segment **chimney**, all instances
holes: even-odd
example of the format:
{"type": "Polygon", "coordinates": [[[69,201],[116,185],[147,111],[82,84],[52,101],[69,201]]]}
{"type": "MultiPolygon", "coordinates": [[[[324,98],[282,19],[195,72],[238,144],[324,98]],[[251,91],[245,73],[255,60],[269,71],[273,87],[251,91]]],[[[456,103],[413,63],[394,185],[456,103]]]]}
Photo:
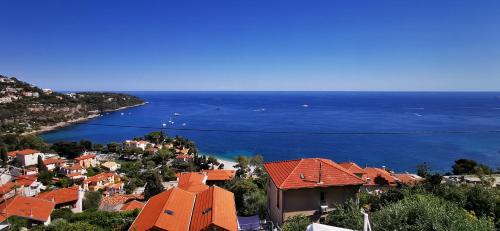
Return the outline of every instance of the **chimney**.
{"type": "Polygon", "coordinates": [[[322,180],[322,162],[320,159],[319,166],[319,175],[318,184],[322,184],[323,183],[322,180]]]}

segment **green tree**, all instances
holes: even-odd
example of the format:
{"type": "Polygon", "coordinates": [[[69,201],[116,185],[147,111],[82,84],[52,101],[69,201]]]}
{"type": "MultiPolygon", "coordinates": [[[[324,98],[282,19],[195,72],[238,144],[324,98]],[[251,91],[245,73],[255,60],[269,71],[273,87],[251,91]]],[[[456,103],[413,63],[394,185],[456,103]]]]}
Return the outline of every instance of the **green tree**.
{"type": "Polygon", "coordinates": [[[210,169],[215,169],[215,166],[218,166],[220,164],[217,159],[217,158],[213,156],[209,156],[207,160],[207,164],[211,165],[210,169]]]}
{"type": "Polygon", "coordinates": [[[338,206],[335,209],[328,213],[325,222],[328,225],[340,227],[355,230],[362,230],[364,222],[363,215],[361,212],[361,207],[352,200],[350,200],[345,203],[338,206]]]}
{"type": "Polygon", "coordinates": [[[429,164],[425,162],[416,166],[417,171],[417,175],[423,178],[427,178],[431,173],[431,169],[429,164]]]}
{"type": "Polygon", "coordinates": [[[37,161],[37,166],[39,173],[48,171],[48,169],[43,162],[43,159],[41,155],[39,155],[37,161]]]}
{"type": "Polygon", "coordinates": [[[311,223],[310,219],[303,215],[297,215],[289,218],[284,222],[282,229],[282,231],[293,231],[306,230],[308,225],[312,224],[311,223]]]}
{"type": "Polygon", "coordinates": [[[482,164],[478,164],[476,161],[468,159],[460,159],[455,161],[455,163],[452,167],[453,171],[453,174],[459,175],[470,174],[475,174],[479,173],[486,174],[491,174],[492,170],[487,166],[482,164]]]}
{"type": "Polygon", "coordinates": [[[99,206],[102,196],[100,192],[96,191],[94,192],[87,192],[85,193],[82,205],[84,210],[91,209],[97,209],[99,206]]]}
{"type": "Polygon", "coordinates": [[[162,176],[164,181],[173,181],[177,179],[177,177],[175,171],[170,168],[167,166],[165,166],[162,171],[162,176]]]}
{"type": "Polygon", "coordinates": [[[8,162],[8,153],[7,149],[3,143],[1,146],[0,144],[0,157],[2,165],[3,166],[5,166],[8,162]]]}
{"type": "Polygon", "coordinates": [[[226,183],[223,187],[230,191],[234,193],[236,207],[239,215],[246,216],[250,216],[258,214],[266,203],[262,198],[265,198],[265,192],[261,189],[250,179],[238,178],[234,178],[234,179],[226,183]]]}
{"type": "Polygon", "coordinates": [[[145,200],[147,200],[152,197],[162,192],[164,189],[163,185],[161,183],[161,179],[157,172],[151,172],[147,178],[146,179],[146,185],[144,193],[145,200]]]}
{"type": "Polygon", "coordinates": [[[250,170],[249,165],[249,160],[247,157],[240,155],[238,155],[235,159],[237,163],[234,167],[237,169],[236,172],[236,177],[243,178],[247,177],[248,174],[250,170]]]}
{"type": "Polygon", "coordinates": [[[465,209],[472,211],[479,217],[494,217],[495,213],[496,205],[496,195],[493,190],[488,187],[478,186],[474,186],[467,192],[466,196],[465,209]]]}
{"type": "Polygon", "coordinates": [[[119,143],[113,142],[108,144],[107,145],[107,151],[111,153],[120,153],[121,151],[121,145],[119,143]]]}

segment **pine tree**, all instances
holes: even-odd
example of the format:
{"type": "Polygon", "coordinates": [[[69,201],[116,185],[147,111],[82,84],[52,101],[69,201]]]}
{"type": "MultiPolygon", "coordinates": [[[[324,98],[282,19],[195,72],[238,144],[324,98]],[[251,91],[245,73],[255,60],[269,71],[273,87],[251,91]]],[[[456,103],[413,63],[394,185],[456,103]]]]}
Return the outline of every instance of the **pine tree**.
{"type": "Polygon", "coordinates": [[[43,172],[47,172],[48,170],[48,168],[44,165],[42,156],[39,155],[38,158],[37,166],[39,173],[43,172]]]}
{"type": "Polygon", "coordinates": [[[0,148],[0,154],[1,162],[2,166],[5,166],[7,164],[8,160],[8,152],[5,146],[1,145],[0,148]]]}
{"type": "Polygon", "coordinates": [[[152,197],[162,192],[164,189],[163,185],[161,183],[161,178],[157,172],[153,172],[149,174],[149,175],[146,179],[147,184],[146,185],[144,193],[145,200],[147,200],[152,197]]]}

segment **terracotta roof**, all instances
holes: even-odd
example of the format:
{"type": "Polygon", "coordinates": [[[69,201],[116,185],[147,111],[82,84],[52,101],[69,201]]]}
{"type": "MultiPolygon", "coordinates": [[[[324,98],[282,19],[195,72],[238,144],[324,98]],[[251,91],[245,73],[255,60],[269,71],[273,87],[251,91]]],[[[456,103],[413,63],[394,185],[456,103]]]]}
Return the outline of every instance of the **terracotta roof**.
{"type": "Polygon", "coordinates": [[[87,154],[89,155],[84,155],[74,158],[74,159],[78,161],[88,159],[94,158],[97,156],[94,154],[87,154]]]}
{"type": "Polygon", "coordinates": [[[304,159],[265,163],[264,166],[269,175],[276,186],[281,189],[311,188],[320,187],[351,185],[361,185],[365,182],[360,178],[345,169],[331,160],[319,158],[308,158],[304,159]]]}
{"type": "Polygon", "coordinates": [[[16,177],[15,178],[15,182],[17,185],[30,186],[33,182],[37,180],[37,176],[33,175],[21,175],[16,177]]]}
{"type": "Polygon", "coordinates": [[[194,158],[192,156],[185,154],[180,154],[175,157],[178,159],[189,159],[194,158]]]}
{"type": "Polygon", "coordinates": [[[53,158],[49,159],[43,160],[43,164],[46,165],[55,164],[64,163],[67,161],[65,160],[56,158],[53,158]]]}
{"type": "Polygon", "coordinates": [[[218,187],[214,186],[196,195],[196,200],[191,220],[190,231],[210,230],[208,229],[214,226],[225,230],[238,230],[235,202],[233,193],[218,187]]]}
{"type": "Polygon", "coordinates": [[[70,202],[74,201],[78,201],[79,187],[77,186],[75,187],[67,188],[63,188],[41,193],[36,196],[36,198],[42,199],[54,202],[56,204],[61,204],[70,202]]]}
{"type": "Polygon", "coordinates": [[[107,180],[109,177],[114,176],[114,180],[119,180],[119,176],[118,175],[114,173],[104,172],[105,173],[100,173],[91,177],[90,177],[85,180],[85,183],[96,182],[100,181],[107,180]]]}
{"type": "Polygon", "coordinates": [[[80,170],[85,169],[79,164],[74,164],[71,166],[65,167],[65,169],[72,170],[80,170]]]}
{"type": "Polygon", "coordinates": [[[367,167],[363,169],[366,173],[366,179],[369,181],[364,185],[373,186],[378,185],[375,183],[375,179],[379,176],[386,180],[390,186],[396,184],[396,178],[391,175],[390,173],[385,170],[381,168],[377,168],[367,167]]]}
{"type": "Polygon", "coordinates": [[[238,230],[237,221],[236,210],[233,193],[221,188],[214,186],[198,194],[191,193],[176,187],[163,192],[151,198],[146,204],[132,225],[129,230],[187,230],[196,231],[207,230],[210,228],[219,228],[223,230],[227,230],[234,231],[238,230]]]}
{"type": "Polygon", "coordinates": [[[80,173],[69,173],[71,174],[66,174],[67,177],[74,178],[78,176],[80,176],[80,178],[85,178],[85,176],[80,173]]]}
{"type": "Polygon", "coordinates": [[[30,197],[17,196],[11,200],[7,201],[5,207],[2,211],[5,214],[9,216],[17,216],[44,222],[48,220],[55,206],[55,204],[49,201],[30,197]]]}
{"type": "Polygon", "coordinates": [[[233,179],[235,176],[236,171],[234,170],[224,170],[220,169],[222,170],[204,170],[200,172],[207,174],[207,180],[210,181],[227,181],[233,179]]]}
{"type": "Polygon", "coordinates": [[[365,174],[365,171],[359,166],[356,163],[352,162],[345,162],[343,163],[339,163],[340,167],[341,166],[350,172],[356,174],[365,174]]]}
{"type": "Polygon", "coordinates": [[[413,174],[406,173],[402,173],[400,174],[394,174],[394,175],[397,179],[397,180],[403,184],[409,185],[413,185],[423,180],[423,178],[417,175],[413,174]]]}
{"type": "Polygon", "coordinates": [[[19,186],[16,183],[12,182],[8,182],[0,186],[0,195],[6,194],[7,193],[11,191],[17,186],[19,186]]]}
{"type": "Polygon", "coordinates": [[[115,195],[104,197],[102,198],[99,207],[100,210],[113,211],[115,211],[112,209],[116,208],[116,206],[124,204],[132,200],[138,199],[140,198],[136,196],[138,195],[128,194],[113,194],[115,195]]]}
{"type": "Polygon", "coordinates": [[[116,162],[111,161],[107,161],[107,162],[101,164],[101,166],[102,166],[109,169],[118,165],[116,162]]]}
{"type": "Polygon", "coordinates": [[[145,204],[136,200],[131,200],[133,201],[128,202],[125,204],[123,206],[120,210],[123,211],[129,211],[137,209],[142,210],[142,209],[145,205],[145,204]]]}
{"type": "Polygon", "coordinates": [[[28,155],[38,153],[40,153],[40,151],[33,149],[23,149],[25,150],[21,150],[9,152],[8,153],[9,156],[24,155],[28,155]]]}
{"type": "Polygon", "coordinates": [[[196,172],[185,172],[183,173],[179,173],[177,174],[178,178],[178,187],[185,190],[196,193],[208,189],[208,187],[205,183],[206,176],[204,174],[196,172]]]}
{"type": "Polygon", "coordinates": [[[193,207],[195,200],[195,194],[183,190],[179,188],[172,188],[153,197],[149,200],[131,226],[129,230],[148,230],[152,229],[165,230],[188,230],[193,207]]]}

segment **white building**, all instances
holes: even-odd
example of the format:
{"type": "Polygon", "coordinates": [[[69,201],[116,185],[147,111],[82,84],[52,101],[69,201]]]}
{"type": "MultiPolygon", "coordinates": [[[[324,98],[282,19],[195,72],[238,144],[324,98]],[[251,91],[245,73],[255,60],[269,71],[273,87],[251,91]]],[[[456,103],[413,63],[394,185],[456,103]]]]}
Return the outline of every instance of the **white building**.
{"type": "Polygon", "coordinates": [[[25,149],[23,150],[11,152],[11,154],[15,154],[16,156],[17,161],[23,166],[29,166],[36,165],[38,162],[38,157],[40,154],[43,158],[43,154],[40,151],[32,149],[25,149]]]}

